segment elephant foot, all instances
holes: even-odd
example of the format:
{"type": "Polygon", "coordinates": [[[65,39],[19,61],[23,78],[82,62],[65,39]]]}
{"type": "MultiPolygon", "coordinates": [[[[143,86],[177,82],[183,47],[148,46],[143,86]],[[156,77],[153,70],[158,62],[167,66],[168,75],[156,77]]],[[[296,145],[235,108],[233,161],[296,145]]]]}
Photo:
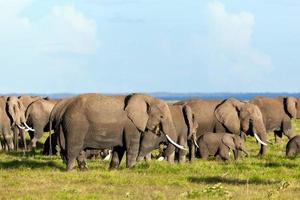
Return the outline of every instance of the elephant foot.
{"type": "Polygon", "coordinates": [[[69,172],[74,170],[76,166],[75,165],[74,159],[73,161],[68,162],[67,167],[67,171],[69,172]]]}
{"type": "Polygon", "coordinates": [[[139,156],[137,159],[138,164],[139,163],[144,161],[144,157],[143,156],[139,156]]]}
{"type": "Polygon", "coordinates": [[[82,162],[78,163],[78,164],[80,171],[83,171],[81,172],[86,171],[88,170],[88,168],[86,162],[82,162]]]}

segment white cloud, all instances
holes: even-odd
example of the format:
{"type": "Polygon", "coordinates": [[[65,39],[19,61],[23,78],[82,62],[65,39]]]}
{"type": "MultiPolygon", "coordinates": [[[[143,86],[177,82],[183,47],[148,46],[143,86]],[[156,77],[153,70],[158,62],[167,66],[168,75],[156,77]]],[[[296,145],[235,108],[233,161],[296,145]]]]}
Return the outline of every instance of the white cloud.
{"type": "Polygon", "coordinates": [[[246,11],[232,11],[227,9],[223,4],[218,1],[210,1],[204,11],[203,20],[205,21],[202,25],[205,31],[197,35],[193,35],[192,39],[193,43],[193,47],[201,59],[201,70],[208,78],[207,84],[216,91],[230,91],[234,92],[249,91],[254,91],[254,88],[261,88],[262,85],[266,85],[266,76],[272,73],[273,69],[272,64],[271,57],[260,49],[253,46],[253,35],[255,31],[255,26],[256,22],[254,14],[246,11]]]}
{"type": "Polygon", "coordinates": [[[47,52],[56,53],[63,53],[65,52],[83,54],[87,54],[95,52],[97,44],[96,33],[96,25],[94,21],[88,18],[71,6],[54,6],[50,14],[41,20],[37,25],[38,29],[42,28],[46,23],[47,27],[41,39],[42,50],[47,52]]]}
{"type": "Polygon", "coordinates": [[[209,13],[209,41],[211,42],[213,50],[216,54],[215,57],[221,59],[223,63],[234,70],[238,70],[238,72],[244,71],[248,73],[253,73],[257,70],[271,70],[272,66],[271,62],[271,58],[266,54],[253,47],[251,43],[252,38],[254,30],[255,22],[255,16],[248,12],[243,11],[236,13],[230,12],[226,10],[224,5],[217,1],[209,3],[208,7],[209,13]]]}
{"type": "Polygon", "coordinates": [[[0,81],[0,85],[5,85],[0,92],[16,92],[21,91],[26,92],[42,92],[48,89],[52,91],[73,91],[81,87],[82,83],[92,87],[91,80],[89,80],[90,73],[85,69],[89,64],[87,58],[97,51],[96,23],[79,10],[73,6],[53,6],[38,18],[29,18],[26,14],[26,9],[34,5],[34,1],[28,0],[0,0],[0,68],[5,75],[0,81]],[[14,83],[10,84],[13,76],[14,83]]]}
{"type": "Polygon", "coordinates": [[[64,53],[87,54],[94,53],[97,47],[96,28],[96,23],[72,6],[53,6],[50,12],[36,20],[32,20],[22,15],[22,14],[27,7],[31,5],[32,0],[12,0],[8,1],[0,0],[0,25],[1,29],[0,38],[1,36],[0,42],[6,44],[9,46],[26,46],[28,49],[28,46],[34,47],[37,52],[52,53],[64,53]]]}

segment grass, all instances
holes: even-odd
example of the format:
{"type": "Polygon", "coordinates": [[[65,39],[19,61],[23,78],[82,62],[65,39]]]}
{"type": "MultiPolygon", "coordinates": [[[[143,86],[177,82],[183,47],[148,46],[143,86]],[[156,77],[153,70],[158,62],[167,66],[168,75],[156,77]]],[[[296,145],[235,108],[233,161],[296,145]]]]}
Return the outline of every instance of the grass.
{"type": "MultiPolygon", "coordinates": [[[[300,158],[285,158],[286,137],[279,145],[269,145],[267,155],[262,158],[256,157],[258,146],[253,138],[247,138],[247,146],[252,155],[248,158],[244,157],[237,161],[224,162],[214,159],[208,161],[196,160],[193,164],[188,163],[177,165],[169,165],[168,163],[152,161],[148,163],[141,163],[133,169],[126,169],[123,161],[120,170],[108,171],[109,162],[100,161],[88,161],[89,171],[85,172],[74,171],[66,173],[65,166],[59,158],[55,156],[51,158],[41,155],[41,149],[35,154],[12,153],[0,152],[0,199],[213,199],[297,199],[300,195],[300,158]]],[[[300,133],[300,121],[293,121],[294,132],[300,133]]],[[[269,140],[274,141],[273,135],[269,134],[269,140]]]]}

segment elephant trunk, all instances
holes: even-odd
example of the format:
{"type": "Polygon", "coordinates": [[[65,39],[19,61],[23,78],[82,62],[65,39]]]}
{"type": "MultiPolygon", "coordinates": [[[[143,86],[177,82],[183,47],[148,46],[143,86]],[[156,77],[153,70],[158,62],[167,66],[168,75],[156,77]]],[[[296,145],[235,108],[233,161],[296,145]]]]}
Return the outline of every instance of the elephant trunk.
{"type": "Polygon", "coordinates": [[[165,134],[168,141],[174,146],[179,149],[184,150],[188,150],[181,145],[176,143],[177,140],[176,131],[172,121],[170,120],[171,122],[168,123],[168,125],[164,125],[162,126],[164,134],[165,134]]]}
{"type": "Polygon", "coordinates": [[[261,145],[260,151],[259,154],[260,156],[264,155],[266,151],[267,141],[267,134],[265,126],[263,123],[256,123],[256,127],[255,125],[253,132],[254,136],[256,139],[261,145]]]}
{"type": "Polygon", "coordinates": [[[242,150],[246,155],[248,157],[250,155],[248,151],[246,149],[242,148],[242,150]]]}
{"type": "Polygon", "coordinates": [[[168,117],[164,123],[162,125],[162,131],[166,136],[167,140],[174,146],[177,148],[181,149],[182,150],[188,150],[183,146],[176,143],[177,139],[177,136],[175,127],[171,118],[172,117],[168,117]]]}

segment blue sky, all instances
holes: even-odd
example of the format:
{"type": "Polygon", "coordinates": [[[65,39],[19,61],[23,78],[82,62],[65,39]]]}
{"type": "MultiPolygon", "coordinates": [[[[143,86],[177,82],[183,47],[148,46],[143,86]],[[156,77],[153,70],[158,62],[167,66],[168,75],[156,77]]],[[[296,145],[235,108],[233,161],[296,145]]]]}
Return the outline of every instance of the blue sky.
{"type": "Polygon", "coordinates": [[[68,92],[72,93],[95,92],[113,93],[126,92],[154,92],[158,91],[177,92],[299,92],[300,58],[300,2],[293,0],[242,0],[206,0],[162,0],[75,0],[71,1],[57,0],[0,0],[0,66],[1,72],[0,93],[22,92],[47,93],[68,92]]]}

